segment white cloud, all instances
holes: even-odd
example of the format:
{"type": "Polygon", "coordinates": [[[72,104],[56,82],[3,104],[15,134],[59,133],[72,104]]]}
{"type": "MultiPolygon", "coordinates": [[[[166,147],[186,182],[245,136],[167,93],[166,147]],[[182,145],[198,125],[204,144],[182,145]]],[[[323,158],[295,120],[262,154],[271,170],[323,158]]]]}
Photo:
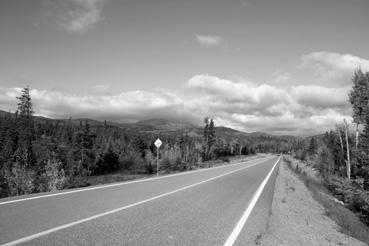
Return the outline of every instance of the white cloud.
{"type": "Polygon", "coordinates": [[[358,57],[351,54],[342,54],[323,51],[319,52],[314,52],[306,54],[301,57],[301,64],[298,66],[304,77],[308,77],[311,81],[306,81],[310,84],[321,84],[332,87],[351,86],[351,80],[354,70],[360,67],[364,70],[369,70],[369,60],[358,57]]]}
{"type": "Polygon", "coordinates": [[[303,64],[314,64],[318,66],[323,66],[332,70],[342,71],[346,71],[352,73],[352,71],[360,67],[365,70],[369,70],[369,60],[364,59],[350,54],[342,54],[330,52],[320,51],[322,52],[313,52],[302,56],[303,64]]]}
{"type": "MultiPolygon", "coordinates": [[[[102,95],[92,96],[70,95],[55,91],[31,89],[30,93],[36,114],[55,118],[74,117],[88,117],[98,119],[105,119],[117,121],[131,121],[152,118],[177,118],[186,117],[192,119],[191,114],[183,110],[183,100],[172,93],[162,90],[151,92],[139,90],[135,91],[128,91],[113,95],[102,95]]],[[[17,102],[16,97],[21,94],[21,88],[0,88],[0,105],[9,106],[0,108],[6,110],[10,109],[14,112],[17,102]]]]}
{"type": "Polygon", "coordinates": [[[344,107],[348,106],[348,94],[350,89],[349,87],[335,88],[329,88],[321,86],[311,85],[309,86],[293,86],[291,89],[291,95],[296,101],[302,105],[314,107],[319,108],[335,108],[344,107]]]}
{"type": "Polygon", "coordinates": [[[198,33],[196,36],[196,39],[201,45],[209,47],[212,47],[222,45],[220,44],[224,43],[224,39],[220,36],[201,35],[199,35],[198,33]]]}
{"type": "Polygon", "coordinates": [[[266,84],[258,84],[248,81],[237,81],[237,82],[208,75],[196,75],[188,81],[188,87],[198,94],[195,99],[189,100],[187,106],[199,114],[209,114],[230,126],[246,131],[265,131],[280,134],[307,134],[321,132],[327,130],[345,117],[349,117],[350,113],[349,104],[347,100],[347,94],[350,87],[334,88],[313,85],[309,86],[295,86],[291,84],[283,87],[279,87],[266,84]],[[206,111],[200,109],[206,106],[206,111]]]}
{"type": "Polygon", "coordinates": [[[56,16],[57,24],[63,29],[69,33],[83,32],[94,27],[97,23],[103,20],[102,10],[105,0],[68,0],[64,1],[53,1],[56,16]]]}
{"type": "Polygon", "coordinates": [[[205,75],[196,75],[188,81],[187,86],[194,91],[201,92],[209,97],[214,107],[223,108],[229,105],[233,105],[228,110],[232,112],[240,109],[253,111],[254,110],[261,110],[276,104],[288,102],[289,96],[285,91],[277,87],[274,87],[266,84],[258,85],[250,81],[234,82],[230,80],[222,79],[215,76],[205,75]]]}
{"type": "MultiPolygon", "coordinates": [[[[300,74],[293,72],[288,73],[288,78],[282,85],[262,83],[236,77],[230,78],[223,78],[206,74],[198,74],[189,79],[186,84],[186,89],[181,96],[165,90],[149,91],[137,90],[110,94],[109,86],[99,85],[94,88],[98,93],[86,96],[76,95],[69,95],[61,92],[33,89],[31,93],[36,113],[51,117],[86,117],[119,121],[132,121],[153,118],[178,118],[201,124],[203,116],[213,117],[218,125],[223,125],[250,132],[255,131],[263,131],[276,134],[300,134],[305,135],[321,133],[332,128],[344,118],[350,121],[351,109],[347,96],[352,85],[350,78],[345,82],[335,83],[337,76],[325,77],[322,68],[315,64],[324,64],[323,68],[335,74],[344,74],[352,76],[353,70],[357,68],[359,62],[365,71],[368,60],[350,55],[342,55],[322,52],[308,54],[303,56],[304,66],[309,71],[303,71],[308,75],[311,71],[316,72],[316,80],[309,84],[294,83],[301,78],[300,74]]],[[[0,104],[2,110],[15,109],[17,101],[15,97],[20,95],[21,88],[0,88],[0,104]]],[[[309,76],[308,81],[312,80],[309,76]]]]}
{"type": "MultiPolygon", "coordinates": [[[[223,125],[246,131],[263,131],[279,134],[305,134],[321,132],[327,130],[344,117],[348,117],[351,112],[347,111],[348,105],[346,98],[346,88],[330,88],[319,86],[294,86],[281,88],[265,84],[259,85],[249,81],[234,81],[208,75],[196,75],[187,82],[187,91],[181,96],[162,90],[152,92],[139,90],[135,91],[126,91],[112,95],[69,95],[60,92],[34,89],[30,91],[36,113],[40,115],[56,118],[81,117],[86,117],[103,120],[104,119],[124,122],[153,118],[178,118],[195,123],[201,123],[201,119],[205,116],[213,117],[218,125],[223,125]]],[[[21,94],[21,88],[0,88],[0,104],[15,109],[17,100],[15,98],[21,94]]],[[[9,108],[1,108],[5,111],[9,108]]]]}

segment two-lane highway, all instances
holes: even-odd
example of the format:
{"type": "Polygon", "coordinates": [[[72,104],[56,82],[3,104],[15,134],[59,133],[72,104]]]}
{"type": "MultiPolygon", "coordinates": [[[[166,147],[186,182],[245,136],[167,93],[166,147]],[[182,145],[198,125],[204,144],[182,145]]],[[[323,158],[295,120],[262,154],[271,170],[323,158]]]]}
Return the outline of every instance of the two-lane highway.
{"type": "Polygon", "coordinates": [[[15,245],[23,243],[27,245],[226,245],[241,244],[240,239],[245,240],[248,228],[252,228],[247,222],[254,207],[257,208],[261,198],[271,196],[263,190],[273,190],[274,183],[273,178],[276,171],[276,166],[279,159],[275,156],[213,168],[148,179],[56,193],[26,196],[10,199],[0,199],[0,244],[7,245],[15,245]]]}

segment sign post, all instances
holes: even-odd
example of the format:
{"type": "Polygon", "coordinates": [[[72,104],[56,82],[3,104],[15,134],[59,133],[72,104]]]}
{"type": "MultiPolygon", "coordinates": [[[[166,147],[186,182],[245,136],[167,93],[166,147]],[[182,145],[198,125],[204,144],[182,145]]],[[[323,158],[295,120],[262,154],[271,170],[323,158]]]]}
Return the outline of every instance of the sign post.
{"type": "Polygon", "coordinates": [[[154,143],[157,148],[157,175],[158,177],[159,167],[159,149],[162,144],[162,142],[159,138],[154,142],[156,143],[154,143]]]}

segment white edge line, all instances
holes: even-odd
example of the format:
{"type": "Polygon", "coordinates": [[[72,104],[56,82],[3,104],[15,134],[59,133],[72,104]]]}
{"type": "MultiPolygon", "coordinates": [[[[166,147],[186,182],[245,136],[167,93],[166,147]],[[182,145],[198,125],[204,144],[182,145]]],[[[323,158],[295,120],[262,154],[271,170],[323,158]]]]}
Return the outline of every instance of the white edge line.
{"type": "Polygon", "coordinates": [[[264,157],[264,158],[248,160],[232,164],[218,166],[216,167],[205,168],[197,170],[187,171],[179,173],[168,175],[157,177],[142,179],[131,181],[126,182],[126,181],[121,182],[112,184],[95,186],[93,187],[85,188],[69,191],[62,191],[62,192],[45,195],[35,196],[19,199],[4,201],[5,202],[0,202],[0,206],[3,205],[13,203],[37,199],[58,196],[65,195],[80,192],[94,190],[119,186],[148,181],[173,177],[176,176],[185,175],[193,173],[202,172],[208,170],[222,168],[241,164],[247,162],[262,160],[269,159],[267,158],[271,158],[274,156],[270,157],[264,157]]]}
{"type": "Polygon", "coordinates": [[[89,221],[108,215],[130,208],[141,204],[145,203],[167,196],[193,187],[202,184],[216,179],[242,170],[264,163],[265,160],[260,160],[260,161],[251,165],[244,167],[210,178],[184,187],[156,196],[147,199],[128,205],[112,210],[102,213],[89,217],[69,223],[56,227],[25,237],[0,245],[3,246],[13,246],[18,244],[27,242],[34,239],[41,237],[60,230],[80,224],[89,221]]]}
{"type": "Polygon", "coordinates": [[[264,188],[275,168],[279,161],[280,161],[281,157],[279,157],[266,177],[260,185],[253,196],[250,203],[235,227],[234,228],[232,232],[229,236],[225,243],[224,242],[223,246],[232,246],[235,242],[237,238],[242,230],[248,218],[256,204],[264,188]]]}

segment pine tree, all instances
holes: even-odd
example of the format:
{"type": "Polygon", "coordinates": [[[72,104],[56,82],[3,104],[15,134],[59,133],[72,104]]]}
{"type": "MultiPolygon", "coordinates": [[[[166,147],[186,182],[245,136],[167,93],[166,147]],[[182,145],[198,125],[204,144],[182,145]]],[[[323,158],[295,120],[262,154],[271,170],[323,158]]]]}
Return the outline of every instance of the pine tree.
{"type": "Polygon", "coordinates": [[[208,117],[205,117],[204,120],[205,125],[204,128],[204,140],[205,144],[204,149],[204,155],[205,159],[209,159],[211,154],[212,148],[216,141],[215,130],[215,125],[213,119],[208,117]]]}
{"type": "Polygon", "coordinates": [[[210,120],[208,132],[208,142],[210,148],[213,144],[214,144],[216,139],[215,138],[215,125],[213,119],[211,118],[210,120]]]}
{"type": "Polygon", "coordinates": [[[309,147],[308,151],[309,155],[314,155],[316,152],[316,142],[314,137],[312,137],[310,141],[309,147]]]}
{"type": "Polygon", "coordinates": [[[22,95],[16,98],[19,100],[18,104],[18,108],[17,112],[19,116],[17,119],[19,131],[19,144],[18,148],[20,152],[24,152],[24,157],[19,160],[22,165],[28,166],[32,166],[35,162],[33,154],[33,147],[32,143],[34,139],[34,130],[33,113],[34,113],[32,105],[31,98],[29,91],[29,87],[27,87],[22,90],[22,95]]]}

